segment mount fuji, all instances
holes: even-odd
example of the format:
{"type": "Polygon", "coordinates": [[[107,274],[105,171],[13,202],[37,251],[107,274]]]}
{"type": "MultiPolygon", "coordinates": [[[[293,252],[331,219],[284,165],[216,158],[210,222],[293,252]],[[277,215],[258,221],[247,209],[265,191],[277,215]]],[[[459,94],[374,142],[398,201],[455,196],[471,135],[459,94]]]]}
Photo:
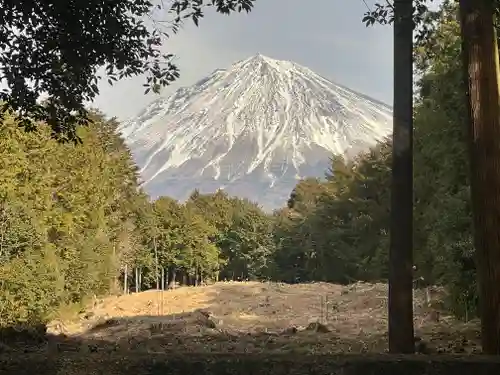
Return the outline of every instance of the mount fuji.
{"type": "Polygon", "coordinates": [[[119,130],[139,167],[144,189],[153,198],[165,195],[184,201],[195,188],[204,193],[223,189],[231,195],[244,197],[257,202],[267,210],[283,206],[298,180],[305,177],[323,177],[329,166],[329,158],[335,154],[349,158],[368,149],[389,135],[392,130],[392,109],[385,104],[327,80],[309,69],[293,62],[277,60],[259,54],[235,63],[227,69],[217,70],[192,86],[181,88],[168,97],[155,100],[137,116],[124,124],[119,130]]]}

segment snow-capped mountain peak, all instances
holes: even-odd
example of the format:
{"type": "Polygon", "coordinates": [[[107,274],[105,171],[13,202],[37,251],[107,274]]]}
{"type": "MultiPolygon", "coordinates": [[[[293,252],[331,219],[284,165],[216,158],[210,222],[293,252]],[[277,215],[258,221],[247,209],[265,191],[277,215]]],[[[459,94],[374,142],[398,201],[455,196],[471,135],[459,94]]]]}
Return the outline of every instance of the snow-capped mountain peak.
{"type": "Polygon", "coordinates": [[[179,89],[172,95],[155,101],[120,130],[140,167],[145,189],[154,196],[167,195],[183,200],[195,188],[205,191],[212,191],[224,187],[229,193],[244,196],[257,201],[270,208],[283,203],[299,177],[324,176],[331,154],[342,154],[350,156],[371,146],[391,132],[392,116],[390,107],[332,82],[293,62],[278,60],[259,54],[235,63],[226,70],[217,70],[192,86],[179,89]]]}

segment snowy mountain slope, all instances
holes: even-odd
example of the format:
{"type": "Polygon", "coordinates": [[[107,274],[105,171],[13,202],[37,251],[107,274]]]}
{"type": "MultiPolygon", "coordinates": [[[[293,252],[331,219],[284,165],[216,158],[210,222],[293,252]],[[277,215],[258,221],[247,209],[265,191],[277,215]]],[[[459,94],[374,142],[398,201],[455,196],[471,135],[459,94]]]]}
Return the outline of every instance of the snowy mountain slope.
{"type": "Polygon", "coordinates": [[[298,178],[310,176],[323,177],[331,154],[351,156],[374,145],[377,141],[390,134],[392,126],[392,113],[390,107],[332,82],[293,62],[276,60],[260,55],[233,64],[228,70],[217,70],[191,87],[181,88],[169,97],[156,100],[120,129],[140,168],[145,190],[153,196],[168,195],[183,200],[196,188],[205,193],[222,187],[231,194],[247,197],[260,203],[268,209],[283,205],[298,178]]]}

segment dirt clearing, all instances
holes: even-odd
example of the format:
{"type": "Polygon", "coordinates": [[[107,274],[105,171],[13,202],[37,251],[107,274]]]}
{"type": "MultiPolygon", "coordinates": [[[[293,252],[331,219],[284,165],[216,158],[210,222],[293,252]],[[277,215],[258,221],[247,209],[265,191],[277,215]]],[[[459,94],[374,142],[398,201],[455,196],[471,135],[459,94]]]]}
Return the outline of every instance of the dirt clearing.
{"type": "MultiPolygon", "coordinates": [[[[249,282],[222,282],[210,286],[184,287],[167,291],[150,291],[116,297],[111,297],[98,301],[77,319],[70,321],[54,321],[48,330],[54,333],[64,333],[69,338],[97,341],[105,345],[116,345],[130,349],[164,352],[169,351],[247,352],[292,351],[312,353],[383,352],[387,349],[387,286],[383,284],[356,283],[349,286],[343,286],[325,283],[289,284],[249,282]]],[[[464,323],[457,321],[442,311],[427,307],[424,291],[415,291],[415,324],[419,350],[434,352],[478,352],[479,335],[476,322],[464,323]]],[[[433,298],[437,300],[443,295],[436,292],[433,298]]]]}

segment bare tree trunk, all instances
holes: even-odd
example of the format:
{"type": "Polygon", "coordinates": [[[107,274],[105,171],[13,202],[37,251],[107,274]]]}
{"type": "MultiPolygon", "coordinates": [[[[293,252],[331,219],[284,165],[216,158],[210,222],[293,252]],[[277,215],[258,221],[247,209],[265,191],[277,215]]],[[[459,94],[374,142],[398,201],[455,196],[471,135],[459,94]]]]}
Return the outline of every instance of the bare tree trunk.
{"type": "MultiPolygon", "coordinates": [[[[117,291],[119,290],[119,283],[118,279],[119,273],[117,272],[115,272],[115,274],[113,278],[113,285],[112,290],[113,294],[117,291]]],[[[113,264],[115,265],[117,264],[116,249],[116,245],[117,244],[113,243],[113,264]]],[[[1,255],[1,250],[0,252],[0,257],[1,255]]],[[[118,268],[119,270],[119,267],[118,268]]]]}
{"type": "Polygon", "coordinates": [[[124,269],[124,294],[128,294],[128,266],[129,265],[125,264],[124,269]]]}
{"type": "Polygon", "coordinates": [[[391,220],[389,268],[389,349],[391,353],[414,353],[415,347],[414,343],[412,270],[413,264],[413,64],[413,41],[412,0],[394,0],[394,91],[393,120],[393,152],[391,202],[391,220]]]}
{"type": "Polygon", "coordinates": [[[138,293],[139,291],[139,280],[138,267],[135,267],[134,272],[135,270],[135,292],[138,293]]]}
{"type": "Polygon", "coordinates": [[[154,244],[155,262],[155,268],[156,286],[157,291],[159,288],[159,282],[160,282],[159,278],[158,259],[158,255],[156,241],[156,237],[154,237],[153,240],[154,244]]]}
{"type": "Polygon", "coordinates": [[[165,270],[163,266],[161,269],[161,290],[163,291],[165,288],[165,270]]]}
{"type": "Polygon", "coordinates": [[[494,14],[491,0],[460,0],[460,11],[463,59],[467,87],[471,180],[471,195],[474,224],[474,240],[476,251],[480,304],[482,348],[485,354],[500,355],[500,238],[499,234],[500,222],[500,114],[498,76],[498,48],[494,26],[494,14]]]}
{"type": "Polygon", "coordinates": [[[174,289],[176,285],[176,270],[177,269],[173,268],[172,273],[172,278],[169,284],[169,288],[174,289]]]}

